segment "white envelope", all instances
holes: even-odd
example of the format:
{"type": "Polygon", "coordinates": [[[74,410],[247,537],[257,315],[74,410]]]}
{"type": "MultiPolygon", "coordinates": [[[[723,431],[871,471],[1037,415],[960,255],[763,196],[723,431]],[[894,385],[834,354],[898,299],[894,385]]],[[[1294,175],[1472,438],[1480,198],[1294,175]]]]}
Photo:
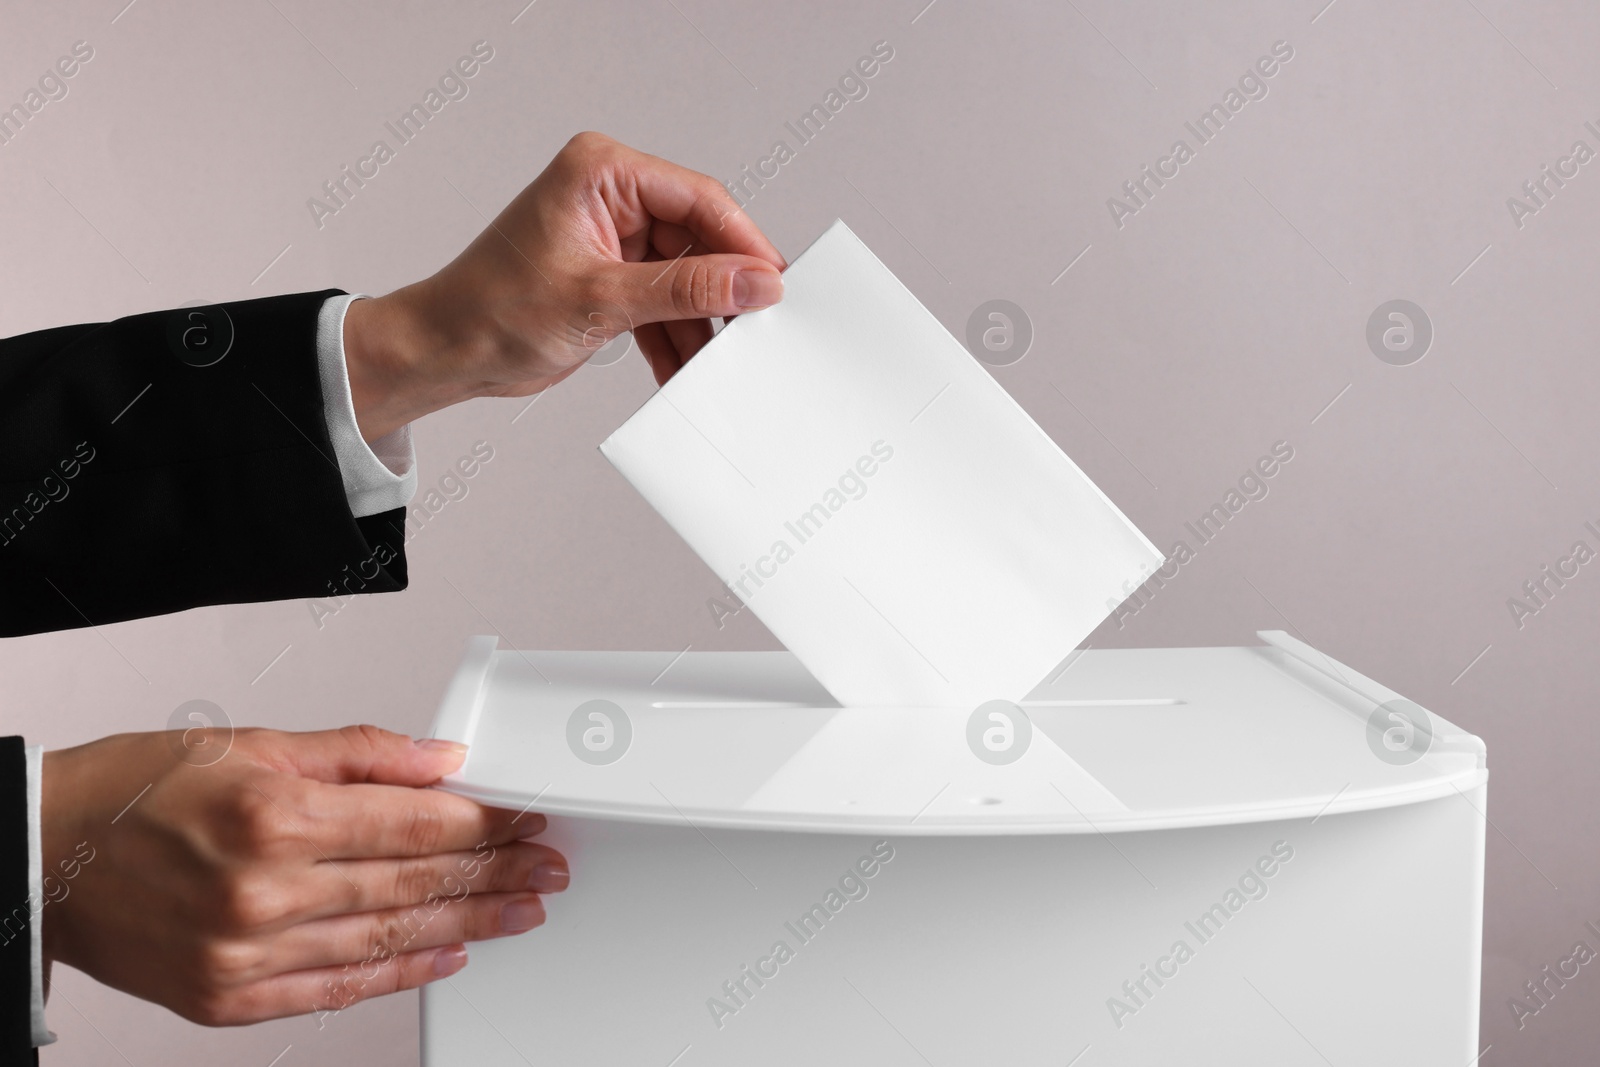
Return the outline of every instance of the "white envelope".
{"type": "Polygon", "coordinates": [[[1160,553],[842,221],[837,221],[787,269],[782,303],[734,319],[600,447],[602,452],[731,589],[728,611],[747,606],[841,704],[964,706],[1023,698],[1164,560],[1160,553]]]}

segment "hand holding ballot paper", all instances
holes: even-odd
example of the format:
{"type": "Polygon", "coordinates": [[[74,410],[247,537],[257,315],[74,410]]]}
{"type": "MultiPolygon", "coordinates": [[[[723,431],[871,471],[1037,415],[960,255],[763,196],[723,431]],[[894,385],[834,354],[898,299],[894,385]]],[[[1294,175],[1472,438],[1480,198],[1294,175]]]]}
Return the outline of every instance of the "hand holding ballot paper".
{"type": "Polygon", "coordinates": [[[716,180],[593,133],[580,133],[465,251],[438,273],[381,298],[358,301],[348,311],[346,338],[352,396],[363,437],[372,441],[425,414],[471,397],[532,395],[566,378],[608,341],[630,329],[659,383],[667,381],[712,335],[711,317],[731,317],[781,300],[783,258],[716,180]]]}
{"type": "Polygon", "coordinates": [[[596,135],[581,135],[463,254],[436,275],[377,300],[357,301],[349,311],[351,382],[362,433],[370,440],[425,413],[471,395],[528,396],[568,377],[601,345],[630,326],[663,389],[601,446],[604,453],[725,582],[843,704],[969,704],[1023,697],[1163,560],[1160,554],[850,230],[838,221],[778,280],[784,259],[716,182],[596,135]],[[709,318],[738,316],[714,340],[709,318]]]}

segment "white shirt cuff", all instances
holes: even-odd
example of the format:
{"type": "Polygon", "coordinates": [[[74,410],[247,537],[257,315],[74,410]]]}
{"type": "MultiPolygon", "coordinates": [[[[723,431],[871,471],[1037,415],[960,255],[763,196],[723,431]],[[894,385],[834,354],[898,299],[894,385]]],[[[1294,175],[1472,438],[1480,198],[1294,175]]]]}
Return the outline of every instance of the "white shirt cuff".
{"type": "Polygon", "coordinates": [[[43,746],[26,748],[26,785],[28,812],[28,875],[29,887],[28,904],[30,912],[31,995],[30,1005],[32,1044],[36,1047],[56,1042],[57,1036],[46,1027],[44,1008],[44,989],[42,959],[42,921],[46,899],[43,892],[41,821],[42,769],[43,746]]]}
{"type": "Polygon", "coordinates": [[[353,406],[343,340],[343,325],[347,308],[353,300],[365,298],[364,293],[329,298],[320,310],[317,329],[317,348],[327,427],[353,516],[359,518],[407,506],[416,492],[417,480],[415,457],[409,426],[404,426],[369,445],[360,434],[353,406]]]}

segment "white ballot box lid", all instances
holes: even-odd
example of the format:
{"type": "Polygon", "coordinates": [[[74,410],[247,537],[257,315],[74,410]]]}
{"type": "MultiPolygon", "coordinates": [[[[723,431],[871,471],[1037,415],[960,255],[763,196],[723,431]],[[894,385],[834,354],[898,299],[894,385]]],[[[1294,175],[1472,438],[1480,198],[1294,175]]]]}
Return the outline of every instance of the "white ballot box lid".
{"type": "Polygon", "coordinates": [[[971,707],[839,707],[789,652],[603,652],[498,650],[494,637],[474,637],[441,705],[432,735],[469,744],[467,761],[440,787],[496,806],[631,822],[792,831],[945,835],[1099,833],[1265,821],[1390,807],[1466,792],[1488,777],[1482,741],[1281,631],[1262,631],[1263,646],[1087,650],[1076,653],[1018,705],[997,701],[971,707]]]}

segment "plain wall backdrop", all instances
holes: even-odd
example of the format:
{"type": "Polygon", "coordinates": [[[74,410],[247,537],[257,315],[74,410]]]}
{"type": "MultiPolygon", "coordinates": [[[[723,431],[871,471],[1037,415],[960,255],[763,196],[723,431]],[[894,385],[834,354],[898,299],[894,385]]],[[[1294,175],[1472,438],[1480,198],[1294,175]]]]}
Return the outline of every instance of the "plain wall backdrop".
{"type": "MultiPolygon", "coordinates": [[[[992,373],[1160,548],[1168,549],[1280,440],[1295,457],[1137,613],[1100,628],[1095,645],[1254,644],[1254,630],[1284,628],[1486,739],[1491,767],[1483,988],[1483,1064],[1580,1063],[1600,1040],[1600,977],[1587,967],[1519,1030],[1506,1002],[1600,921],[1595,792],[1600,563],[1587,563],[1538,606],[1522,590],[1581,541],[1600,549],[1596,335],[1600,163],[1573,158],[1574,141],[1600,151],[1600,9],[1574,0],[1233,0],[1227,3],[746,3],[688,0],[316,4],[308,1],[104,0],[6,7],[0,39],[0,106],[18,102],[59,57],[86,40],[94,55],[0,152],[0,334],[200,302],[336,287],[376,295],[430,273],[457,253],[577,130],[593,129],[729,181],[759,162],[878,40],[894,58],[748,202],[754,218],[789,256],[842,216],[958,338],[978,305],[998,297],[1024,308],[1035,334],[1027,357],[992,373]],[[336,214],[317,220],[306,203],[377,140],[480,39],[494,58],[336,214]],[[1226,94],[1278,41],[1294,52],[1213,138],[1139,203],[1123,190],[1226,94]],[[1432,322],[1432,347],[1409,366],[1380,360],[1366,337],[1374,309],[1395,298],[1415,302],[1432,322]]],[[[586,368],[538,401],[477,401],[424,420],[415,432],[424,489],[481,439],[495,456],[410,542],[412,587],[403,594],[361,599],[320,620],[305,600],[226,608],[0,643],[0,710],[6,729],[55,748],[117,731],[161,729],[185,700],[209,698],[238,722],[301,729],[363,721],[423,732],[468,634],[495,632],[519,648],[758,649],[778,646],[747,611],[719,629],[705,605],[720,583],[595,451],[655,387],[636,351],[612,365],[586,368]]],[[[62,969],[50,1006],[50,1063],[407,1064],[416,1058],[416,994],[240,1031],[209,1031],[62,969]]],[[[1393,908],[1427,908],[1394,884],[1393,908]]]]}

